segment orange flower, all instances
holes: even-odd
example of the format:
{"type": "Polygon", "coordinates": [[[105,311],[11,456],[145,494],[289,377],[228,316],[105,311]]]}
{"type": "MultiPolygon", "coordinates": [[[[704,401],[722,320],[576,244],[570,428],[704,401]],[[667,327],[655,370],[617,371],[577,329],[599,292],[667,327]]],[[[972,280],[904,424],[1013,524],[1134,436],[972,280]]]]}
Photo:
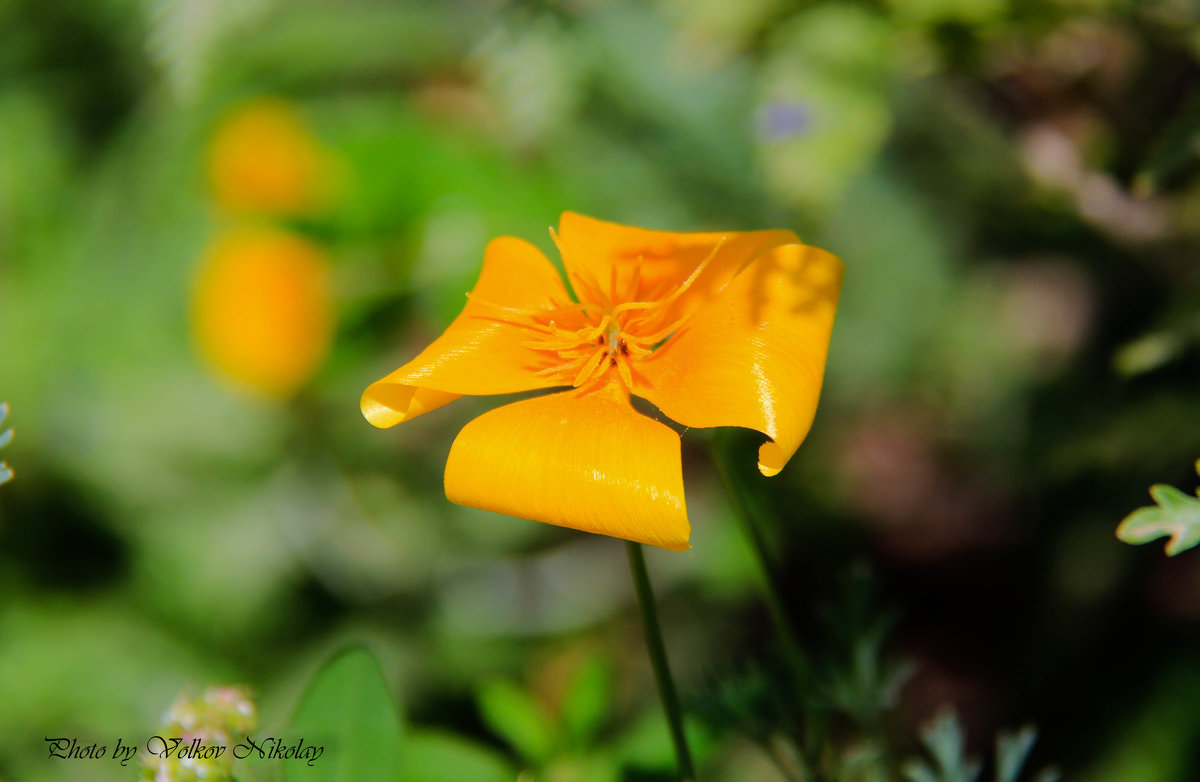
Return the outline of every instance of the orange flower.
{"type": "Polygon", "coordinates": [[[323,250],[300,236],[276,228],[249,227],[229,232],[212,245],[201,272],[193,304],[193,331],[200,350],[220,374],[270,397],[288,397],[310,378],[327,353],[333,327],[328,279],[328,260],[323,250]]]}
{"type": "Polygon", "coordinates": [[[309,130],[298,111],[287,102],[276,99],[256,99],[239,106],[226,116],[214,134],[209,155],[209,177],[215,198],[222,207],[233,213],[276,215],[310,215],[320,212],[332,200],[333,168],[329,156],[309,130]]]}
{"type": "Polygon", "coordinates": [[[386,428],[444,405],[462,395],[502,394],[567,385],[571,390],[523,400],[490,411],[466,425],[453,444],[445,472],[446,495],[456,503],[678,550],[687,549],[690,530],[684,499],[679,436],[670,428],[632,409],[631,393],[652,403],[667,416],[688,427],[740,426],[757,430],[770,438],[759,450],[758,467],[764,475],[777,475],[805,437],[815,413],[842,274],[842,262],[823,250],[801,244],[793,233],[781,230],[740,233],[670,233],[616,225],[567,212],[562,216],[557,241],[575,298],[571,298],[552,264],[532,244],[510,237],[497,238],[487,247],[481,276],[462,313],[436,341],[412,361],[366,389],[361,402],[364,415],[374,425],[386,428]]]}

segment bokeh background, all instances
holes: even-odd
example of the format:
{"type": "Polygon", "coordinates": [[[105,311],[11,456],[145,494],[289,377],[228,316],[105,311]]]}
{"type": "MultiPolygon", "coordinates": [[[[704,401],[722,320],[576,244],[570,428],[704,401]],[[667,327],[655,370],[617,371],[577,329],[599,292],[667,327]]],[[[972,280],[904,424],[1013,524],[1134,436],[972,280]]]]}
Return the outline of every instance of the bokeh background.
{"type": "MultiPolygon", "coordinates": [[[[921,753],[917,731],[945,704],[956,708],[973,755],[988,758],[996,731],[1033,722],[1040,730],[1032,768],[1054,763],[1073,781],[1150,782],[1200,779],[1200,555],[1120,544],[1113,529],[1157,481],[1193,491],[1200,448],[1200,177],[1200,10],[1186,0],[1037,0],[402,2],[279,0],[0,0],[0,392],[17,435],[2,454],[17,476],[0,490],[0,771],[4,780],[119,780],[137,775],[112,763],[46,761],[43,736],[76,735],[88,742],[149,736],[179,692],[219,683],[250,686],[267,727],[283,725],[310,675],[337,649],[359,642],[377,654],[415,747],[407,779],[670,780],[671,760],[620,542],[453,506],[441,494],[441,470],[457,429],[496,400],[465,400],[387,432],[372,429],[357,410],[361,389],[416,354],[461,308],[491,236],[520,235],[557,257],[546,231],[564,209],[665,230],[789,228],[843,258],[847,270],[820,410],[810,438],[780,477],[756,477],[754,436],[733,437],[781,573],[788,611],[806,644],[855,671],[894,762],[921,753]]],[[[683,433],[693,551],[649,553],[669,648],[708,779],[786,779],[754,737],[758,706],[729,707],[774,644],[752,559],[710,456],[710,433],[683,433]]]]}

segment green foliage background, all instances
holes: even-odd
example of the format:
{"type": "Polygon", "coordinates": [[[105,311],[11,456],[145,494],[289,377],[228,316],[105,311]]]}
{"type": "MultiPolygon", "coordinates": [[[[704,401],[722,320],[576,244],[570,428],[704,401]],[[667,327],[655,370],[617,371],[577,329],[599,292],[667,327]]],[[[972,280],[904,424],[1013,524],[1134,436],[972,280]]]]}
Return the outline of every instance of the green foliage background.
{"type": "MultiPolygon", "coordinates": [[[[669,779],[671,763],[620,543],[450,505],[441,494],[441,470],[456,431],[494,400],[466,400],[393,430],[373,431],[357,411],[361,389],[412,356],[458,313],[490,237],[515,234],[552,250],[546,229],[565,208],[619,222],[676,230],[788,227],[842,257],[848,269],[816,428],[784,474],[767,482],[753,473],[754,436],[732,438],[756,512],[769,522],[789,615],[822,664],[819,697],[848,726],[834,731],[839,753],[875,748],[887,756],[853,779],[898,778],[905,759],[921,753],[920,730],[947,703],[957,707],[970,753],[986,757],[998,729],[1038,723],[1032,768],[1054,762],[1083,782],[1200,780],[1200,555],[1121,545],[1113,530],[1159,481],[1191,490],[1200,443],[1200,177],[1200,10],[1183,0],[1031,0],[422,2],[279,0],[0,0],[0,392],[16,434],[2,455],[17,475],[0,493],[0,779],[109,781],[134,777],[112,763],[46,760],[43,736],[142,740],[184,686],[244,682],[258,693],[264,729],[284,731],[314,672],[346,645],[365,645],[377,659],[343,656],[296,714],[395,721],[404,780],[508,779],[529,768],[539,780],[669,779]],[[191,346],[187,308],[201,253],[222,223],[205,190],[206,145],[225,110],[257,95],[292,100],[347,175],[334,211],[294,225],[332,253],[338,322],[335,348],[312,382],[286,405],[254,399],[212,377],[191,346]],[[845,575],[859,567],[872,573],[876,601],[856,602],[845,575]],[[338,687],[376,693],[337,707],[338,687]]],[[[706,779],[780,779],[787,762],[756,745],[790,733],[796,704],[771,705],[773,643],[752,562],[710,457],[708,432],[683,435],[694,551],[649,553],[668,641],[706,779]]]]}

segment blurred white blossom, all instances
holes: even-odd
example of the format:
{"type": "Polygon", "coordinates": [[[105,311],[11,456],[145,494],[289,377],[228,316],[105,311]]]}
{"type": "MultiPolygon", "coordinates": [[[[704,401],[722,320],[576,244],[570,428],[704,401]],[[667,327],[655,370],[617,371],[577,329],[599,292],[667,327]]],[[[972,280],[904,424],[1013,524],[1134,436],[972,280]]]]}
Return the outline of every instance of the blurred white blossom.
{"type": "Polygon", "coordinates": [[[174,702],[164,715],[158,736],[166,740],[159,754],[150,754],[161,745],[148,743],[141,756],[143,766],[141,778],[146,782],[226,782],[232,778],[233,755],[229,748],[243,741],[257,725],[257,709],[247,690],[241,687],[222,686],[209,688],[198,697],[186,691],[174,702]],[[204,752],[205,748],[227,748],[222,752],[204,752]]]}

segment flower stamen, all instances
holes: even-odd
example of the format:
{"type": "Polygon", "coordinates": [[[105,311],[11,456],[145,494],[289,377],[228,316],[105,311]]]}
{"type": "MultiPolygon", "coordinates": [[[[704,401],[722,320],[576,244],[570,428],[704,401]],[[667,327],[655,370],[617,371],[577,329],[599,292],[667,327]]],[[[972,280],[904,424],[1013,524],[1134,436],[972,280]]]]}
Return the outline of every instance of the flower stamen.
{"type": "Polygon", "coordinates": [[[590,380],[595,371],[607,354],[606,349],[600,348],[594,352],[592,356],[584,365],[571,385],[578,387],[582,385],[585,381],[590,380]]]}
{"type": "MultiPolygon", "coordinates": [[[[634,383],[633,361],[644,360],[686,323],[692,313],[683,315],[649,333],[643,333],[658,323],[680,297],[695,285],[725,244],[723,236],[683,281],[671,287],[660,296],[651,291],[643,291],[642,254],[638,255],[624,282],[617,264],[610,265],[607,291],[585,270],[568,268],[568,276],[581,301],[563,306],[550,302],[551,309],[542,310],[507,307],[496,305],[469,294],[471,299],[495,310],[503,320],[533,330],[538,336],[520,344],[527,349],[552,353],[560,360],[535,372],[540,376],[561,376],[577,389],[603,379],[614,367],[621,382],[632,392],[634,383]],[[592,323],[573,330],[559,326],[551,315],[577,311],[592,323]]],[[[551,238],[562,253],[561,241],[554,229],[550,229],[551,238]]]]}
{"type": "Polygon", "coordinates": [[[622,381],[628,390],[633,390],[633,383],[632,374],[627,357],[623,355],[619,358],[613,359],[619,371],[622,381]]]}

